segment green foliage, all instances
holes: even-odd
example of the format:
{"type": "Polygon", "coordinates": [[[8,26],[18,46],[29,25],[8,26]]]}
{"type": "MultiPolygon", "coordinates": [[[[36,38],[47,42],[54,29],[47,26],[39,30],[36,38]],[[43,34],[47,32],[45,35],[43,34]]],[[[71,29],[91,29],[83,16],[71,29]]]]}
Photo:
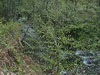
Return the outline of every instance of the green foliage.
{"type": "MultiPolygon", "coordinates": [[[[99,50],[99,44],[100,38],[98,37],[99,33],[98,17],[97,11],[94,10],[98,10],[97,2],[95,1],[90,2],[86,1],[78,1],[75,3],[71,1],[57,0],[50,1],[46,1],[42,2],[39,0],[39,1],[34,3],[35,7],[34,5],[35,10],[33,11],[35,11],[33,15],[33,27],[35,27],[35,29],[39,37],[38,38],[36,49],[37,49],[37,46],[40,52],[34,52],[34,55],[36,55],[41,58],[38,59],[44,60],[47,65],[48,62],[52,69],[54,68],[52,67],[56,67],[58,68],[61,61],[61,52],[66,51],[76,51],[77,49],[88,50],[86,49],[93,50],[99,50]],[[54,63],[55,61],[55,65],[54,63]]],[[[79,60],[76,60],[71,63],[71,62],[68,64],[63,62],[62,64],[64,67],[64,68],[68,66],[64,66],[65,64],[69,66],[69,68],[71,68],[77,64],[74,62],[79,60]]],[[[46,66],[49,70],[50,68],[46,66]]],[[[35,51],[34,49],[33,51],[35,51]]],[[[40,62],[42,62],[41,60],[40,62]]]]}
{"type": "MultiPolygon", "coordinates": [[[[60,57],[63,55],[62,52],[67,52],[65,51],[72,53],[76,51],[77,49],[88,50],[86,49],[93,50],[99,50],[100,46],[100,28],[99,23],[100,25],[99,18],[99,8],[100,8],[97,1],[95,0],[72,0],[20,0],[22,1],[17,0],[16,2],[11,2],[17,4],[15,5],[9,5],[9,2],[3,6],[5,6],[7,5],[7,10],[9,9],[11,13],[19,14],[28,18],[26,23],[30,23],[32,28],[36,31],[34,32],[36,33],[32,34],[36,36],[36,38],[26,37],[23,41],[27,43],[24,47],[25,49],[24,53],[26,53],[35,58],[41,65],[44,71],[53,69],[57,71],[57,72],[62,69],[73,69],[76,65],[80,65],[81,62],[78,62],[81,60],[71,59],[75,57],[71,55],[68,56],[66,56],[72,60],[64,60],[60,57]],[[17,8],[15,9],[11,9],[13,8],[17,8]],[[12,8],[8,8],[11,7],[13,7],[12,8]],[[20,6],[15,6],[18,5],[20,6]],[[12,12],[15,11],[17,12],[12,12]]],[[[22,26],[18,22],[10,21],[11,22],[7,22],[7,24],[2,24],[0,21],[0,35],[4,36],[11,35],[12,32],[15,39],[19,37],[22,26]]],[[[1,8],[3,9],[0,12],[2,12],[4,8],[1,5],[3,5],[1,2],[0,7],[1,8]]],[[[21,60],[17,60],[18,62],[21,60]]],[[[9,14],[8,12],[5,13],[9,14]]],[[[3,0],[5,1],[7,0],[3,0]]]]}
{"type": "Polygon", "coordinates": [[[0,35],[3,36],[1,35],[7,36],[12,35],[14,39],[15,38],[18,38],[20,34],[21,28],[21,24],[17,22],[10,21],[5,24],[2,24],[3,20],[2,19],[0,26],[0,35]]]}

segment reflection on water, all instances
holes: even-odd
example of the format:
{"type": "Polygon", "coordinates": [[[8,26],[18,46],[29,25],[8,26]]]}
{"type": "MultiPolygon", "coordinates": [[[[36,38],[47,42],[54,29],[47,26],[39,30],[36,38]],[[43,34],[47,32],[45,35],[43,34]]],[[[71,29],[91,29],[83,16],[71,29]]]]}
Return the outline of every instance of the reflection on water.
{"type": "Polygon", "coordinates": [[[94,66],[98,65],[99,61],[100,63],[100,57],[99,59],[100,56],[98,56],[99,54],[98,53],[100,52],[90,51],[83,51],[79,50],[75,52],[75,55],[79,56],[79,58],[80,56],[82,60],[84,65],[89,66],[94,66]]]}
{"type": "Polygon", "coordinates": [[[75,52],[75,55],[82,57],[89,57],[94,56],[94,53],[93,52],[85,51],[84,51],[79,50],[75,52]]]}
{"type": "Polygon", "coordinates": [[[68,75],[66,71],[61,71],[60,74],[63,75],[68,75]]]}
{"type": "Polygon", "coordinates": [[[63,52],[63,53],[62,57],[63,55],[62,59],[65,60],[67,61],[65,62],[70,61],[65,59],[71,58],[70,57],[70,55],[73,59],[75,56],[76,60],[78,59],[82,59],[80,60],[82,63],[82,65],[81,66],[77,64],[76,68],[74,70],[70,71],[66,70],[68,71],[62,71],[61,70],[60,75],[100,75],[100,51],[86,50],[88,51],[84,50],[86,51],[82,50],[77,50],[77,51],[73,53],[63,52]]]}

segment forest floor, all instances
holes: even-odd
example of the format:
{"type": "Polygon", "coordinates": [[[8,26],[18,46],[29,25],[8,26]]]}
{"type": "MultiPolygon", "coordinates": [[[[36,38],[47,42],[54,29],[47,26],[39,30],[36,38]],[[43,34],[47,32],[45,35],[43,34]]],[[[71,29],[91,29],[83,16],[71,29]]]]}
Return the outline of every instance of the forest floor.
{"type": "Polygon", "coordinates": [[[0,75],[8,75],[6,74],[15,75],[40,75],[41,74],[42,75],[42,73],[41,69],[38,64],[33,61],[31,57],[26,55],[22,52],[22,48],[21,48],[19,43],[18,45],[18,42],[13,39],[10,39],[6,41],[10,43],[10,46],[0,46],[0,75]]]}
{"type": "Polygon", "coordinates": [[[4,72],[4,75],[7,75],[7,73],[11,74],[15,74],[16,75],[16,74],[20,75],[21,73],[25,75],[38,75],[38,73],[34,70],[31,69],[30,66],[31,65],[35,66],[33,65],[37,66],[36,65],[31,58],[26,55],[20,55],[20,54],[17,56],[21,57],[19,59],[12,56],[9,51],[11,50],[7,49],[2,49],[4,50],[0,49],[0,67],[3,67],[1,68],[0,68],[0,72],[1,74],[0,75],[2,75],[4,72]],[[23,61],[20,61],[20,59],[23,59],[23,61]]]}

